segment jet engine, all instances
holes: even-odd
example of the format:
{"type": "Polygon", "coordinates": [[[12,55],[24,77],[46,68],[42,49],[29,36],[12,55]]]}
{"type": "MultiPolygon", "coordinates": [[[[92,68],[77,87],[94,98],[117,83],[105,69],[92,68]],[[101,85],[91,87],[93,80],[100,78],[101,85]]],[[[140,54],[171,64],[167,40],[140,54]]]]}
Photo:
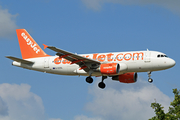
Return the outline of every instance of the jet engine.
{"type": "Polygon", "coordinates": [[[110,75],[117,74],[120,72],[120,65],[117,63],[108,63],[106,64],[101,64],[100,67],[100,71],[103,75],[104,74],[110,75]]]}
{"type": "Polygon", "coordinates": [[[121,75],[115,76],[113,76],[112,79],[113,80],[119,81],[123,83],[135,83],[137,80],[137,73],[126,73],[121,75]]]}

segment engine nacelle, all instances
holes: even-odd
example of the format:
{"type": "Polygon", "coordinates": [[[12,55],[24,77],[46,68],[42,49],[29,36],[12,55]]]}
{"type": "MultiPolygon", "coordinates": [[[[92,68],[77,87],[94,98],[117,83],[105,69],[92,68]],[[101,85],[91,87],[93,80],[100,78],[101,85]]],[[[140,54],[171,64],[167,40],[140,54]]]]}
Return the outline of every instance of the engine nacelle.
{"type": "Polygon", "coordinates": [[[137,80],[137,73],[126,73],[121,75],[115,76],[113,76],[112,79],[113,80],[119,81],[123,83],[135,83],[137,80]]]}
{"type": "Polygon", "coordinates": [[[117,63],[108,63],[106,64],[101,64],[100,67],[100,71],[103,75],[104,74],[110,75],[117,74],[120,72],[120,65],[117,63]]]}

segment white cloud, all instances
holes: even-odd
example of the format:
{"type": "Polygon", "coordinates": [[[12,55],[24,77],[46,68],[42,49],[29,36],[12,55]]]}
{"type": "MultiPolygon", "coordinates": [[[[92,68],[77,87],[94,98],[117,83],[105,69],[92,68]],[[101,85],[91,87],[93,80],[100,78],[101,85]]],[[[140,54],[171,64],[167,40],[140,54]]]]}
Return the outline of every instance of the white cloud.
{"type": "Polygon", "coordinates": [[[12,84],[3,83],[5,84],[0,84],[0,109],[0,119],[3,120],[45,120],[44,109],[43,103],[41,98],[35,94],[29,91],[31,87],[29,85],[25,84],[18,85],[16,84],[10,85],[12,84]]]}
{"type": "Polygon", "coordinates": [[[31,92],[30,91],[31,86],[27,84],[20,84],[22,85],[3,83],[5,84],[0,84],[0,120],[63,120],[59,118],[50,118],[48,119],[46,115],[44,110],[44,106],[41,98],[37,95],[31,92]]]}
{"type": "Polygon", "coordinates": [[[74,120],[103,120],[100,118],[88,118],[87,116],[81,115],[80,116],[76,116],[74,120]]]}
{"type": "Polygon", "coordinates": [[[15,34],[15,30],[19,27],[16,25],[15,17],[16,19],[17,15],[18,14],[14,15],[10,14],[8,11],[8,9],[2,9],[1,5],[0,7],[0,37],[3,38],[9,38],[9,39],[15,34]]]}
{"type": "MultiPolygon", "coordinates": [[[[109,79],[105,80],[107,87],[103,90],[97,87],[97,83],[100,79],[98,78],[97,82],[94,85],[89,87],[89,95],[93,98],[85,106],[86,110],[92,114],[92,117],[88,117],[84,115],[78,115],[74,117],[74,120],[99,120],[120,119],[127,120],[132,119],[136,119],[141,120],[148,119],[154,116],[154,110],[150,106],[154,99],[165,107],[165,111],[167,112],[171,99],[160,91],[156,86],[147,82],[140,80],[134,84],[127,84],[121,83],[114,81],[114,82],[109,79]]],[[[20,84],[22,85],[3,83],[5,84],[0,84],[0,120],[39,120],[63,120],[59,118],[48,118],[46,117],[42,100],[40,97],[30,91],[31,86],[27,84],[20,84]]]]}
{"type": "Polygon", "coordinates": [[[99,0],[81,0],[87,7],[92,9],[95,10],[100,10],[102,6],[103,1],[99,0]]]}
{"type": "Polygon", "coordinates": [[[170,104],[171,100],[168,96],[164,94],[155,86],[154,85],[144,81],[140,80],[137,83],[133,84],[127,84],[109,81],[111,80],[109,79],[105,81],[109,83],[107,83],[107,87],[104,90],[98,89],[97,84],[89,89],[89,93],[92,95],[93,99],[91,102],[87,103],[86,108],[86,109],[92,113],[96,116],[101,116],[102,120],[116,119],[129,120],[134,119],[143,120],[148,119],[154,116],[154,110],[150,107],[152,102],[156,101],[161,104],[165,107],[165,112],[167,112],[170,104]]]}
{"type": "Polygon", "coordinates": [[[165,8],[176,13],[180,14],[180,1],[178,0],[172,0],[174,1],[170,0],[82,0],[83,3],[89,8],[96,10],[100,10],[102,7],[104,3],[111,3],[125,5],[141,5],[139,6],[146,5],[157,5],[165,8]]]}
{"type": "Polygon", "coordinates": [[[51,118],[48,120],[61,120],[63,119],[57,118],[51,118]]]}
{"type": "Polygon", "coordinates": [[[1,97],[0,98],[0,116],[4,116],[8,115],[8,109],[7,104],[3,101],[1,97]]]}

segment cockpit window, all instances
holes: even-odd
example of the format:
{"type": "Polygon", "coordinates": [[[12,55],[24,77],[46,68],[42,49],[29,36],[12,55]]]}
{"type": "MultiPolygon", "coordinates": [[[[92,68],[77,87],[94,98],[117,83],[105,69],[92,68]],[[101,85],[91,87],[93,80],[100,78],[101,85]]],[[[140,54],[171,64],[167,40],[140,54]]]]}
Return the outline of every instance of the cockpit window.
{"type": "Polygon", "coordinates": [[[166,55],[161,54],[160,56],[160,54],[156,56],[159,58],[160,57],[169,57],[166,55]]]}

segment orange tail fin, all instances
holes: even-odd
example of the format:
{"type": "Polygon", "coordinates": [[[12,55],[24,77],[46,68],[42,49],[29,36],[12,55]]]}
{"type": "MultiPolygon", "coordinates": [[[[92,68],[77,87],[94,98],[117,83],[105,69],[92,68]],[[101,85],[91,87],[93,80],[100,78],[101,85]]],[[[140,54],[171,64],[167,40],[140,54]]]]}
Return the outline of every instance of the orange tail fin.
{"type": "Polygon", "coordinates": [[[39,57],[43,57],[50,56],[46,54],[39,46],[35,41],[29,34],[25,29],[18,29],[16,30],[19,43],[22,56],[23,59],[34,58],[39,57]]]}

